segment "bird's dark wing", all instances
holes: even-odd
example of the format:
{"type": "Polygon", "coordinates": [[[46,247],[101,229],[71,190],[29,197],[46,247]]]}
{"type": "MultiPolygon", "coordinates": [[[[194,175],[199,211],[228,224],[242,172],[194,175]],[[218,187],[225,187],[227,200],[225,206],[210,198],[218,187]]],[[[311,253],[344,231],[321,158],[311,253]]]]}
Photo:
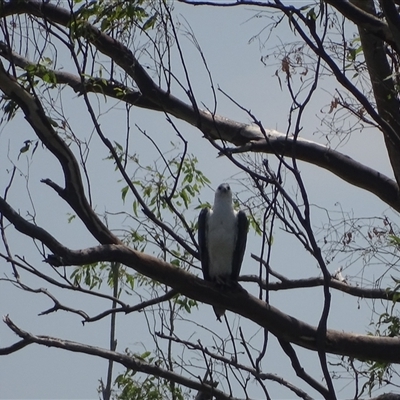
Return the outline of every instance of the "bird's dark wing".
{"type": "Polygon", "coordinates": [[[200,254],[202,270],[203,272],[203,276],[205,280],[210,281],[209,266],[209,258],[207,242],[207,230],[208,232],[207,224],[209,213],[209,208],[205,208],[200,211],[198,222],[198,238],[200,254]]]}
{"type": "Polygon", "coordinates": [[[233,257],[232,266],[231,279],[236,282],[239,276],[242,263],[245,251],[246,246],[249,223],[246,215],[244,211],[239,211],[237,215],[237,236],[236,240],[234,253],[233,257]]]}

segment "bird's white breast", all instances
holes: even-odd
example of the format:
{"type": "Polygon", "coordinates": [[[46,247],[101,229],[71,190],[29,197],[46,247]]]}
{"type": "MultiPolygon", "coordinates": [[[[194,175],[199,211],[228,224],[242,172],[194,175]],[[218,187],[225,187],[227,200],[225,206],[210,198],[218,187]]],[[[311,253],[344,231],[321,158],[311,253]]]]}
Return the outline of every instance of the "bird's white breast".
{"type": "Polygon", "coordinates": [[[235,247],[237,232],[237,221],[236,212],[231,207],[214,210],[211,210],[208,220],[208,240],[209,264],[209,273],[211,278],[214,278],[218,276],[228,277],[231,273],[232,269],[232,260],[235,247]]]}

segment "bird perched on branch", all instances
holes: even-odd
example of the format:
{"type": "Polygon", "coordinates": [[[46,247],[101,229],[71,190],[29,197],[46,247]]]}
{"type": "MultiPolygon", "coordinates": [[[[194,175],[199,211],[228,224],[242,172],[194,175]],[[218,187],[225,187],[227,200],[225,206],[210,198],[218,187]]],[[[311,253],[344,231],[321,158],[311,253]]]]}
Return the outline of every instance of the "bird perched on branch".
{"type": "MultiPolygon", "coordinates": [[[[248,220],[244,211],[235,211],[233,207],[232,194],[229,184],[225,183],[219,185],[215,193],[214,205],[212,209],[204,208],[200,213],[198,221],[198,237],[203,275],[206,281],[213,281],[220,285],[230,285],[238,280],[246,245],[248,228],[248,220]]],[[[219,322],[226,311],[218,307],[213,308],[219,322]]]]}

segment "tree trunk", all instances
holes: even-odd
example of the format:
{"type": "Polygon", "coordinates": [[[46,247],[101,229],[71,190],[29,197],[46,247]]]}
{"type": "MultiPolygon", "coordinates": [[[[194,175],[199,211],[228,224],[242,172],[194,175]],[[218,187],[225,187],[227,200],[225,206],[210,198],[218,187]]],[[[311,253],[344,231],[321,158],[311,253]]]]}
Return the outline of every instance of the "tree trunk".
{"type": "MultiPolygon", "coordinates": [[[[376,103],[377,110],[382,118],[398,133],[396,138],[390,136],[387,132],[383,132],[386,146],[391,164],[397,182],[400,187],[400,149],[396,144],[400,137],[400,116],[399,103],[397,99],[397,92],[394,85],[394,82],[391,76],[392,72],[389,65],[385,49],[385,43],[375,35],[370,33],[363,28],[358,26],[363,52],[368,70],[376,103]]],[[[376,12],[373,0],[351,0],[352,3],[361,9],[375,16],[376,12]]]]}

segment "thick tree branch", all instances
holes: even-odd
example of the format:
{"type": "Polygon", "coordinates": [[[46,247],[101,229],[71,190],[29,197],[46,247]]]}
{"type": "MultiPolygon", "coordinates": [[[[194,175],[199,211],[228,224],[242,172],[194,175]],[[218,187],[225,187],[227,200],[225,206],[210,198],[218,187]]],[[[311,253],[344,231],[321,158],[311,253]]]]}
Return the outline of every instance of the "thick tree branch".
{"type": "Polygon", "coordinates": [[[394,208],[395,210],[400,211],[400,194],[398,186],[395,181],[375,170],[356,161],[350,157],[327,147],[311,141],[300,138],[296,140],[273,130],[266,130],[267,138],[268,139],[249,143],[241,147],[227,150],[230,153],[254,152],[269,153],[291,157],[319,166],[333,173],[345,181],[350,183],[355,186],[362,188],[374,194],[387,204],[394,208]]]}
{"type": "Polygon", "coordinates": [[[84,93],[98,93],[135,106],[157,111],[162,111],[162,108],[147,99],[137,90],[133,90],[118,82],[95,77],[81,79],[78,75],[64,71],[54,70],[30,61],[26,58],[12,51],[4,42],[0,41],[0,55],[14,65],[25,70],[29,70],[30,74],[42,78],[49,75],[54,77],[57,85],[61,84],[66,84],[76,93],[80,95],[84,93]]]}
{"type": "MultiPolygon", "coordinates": [[[[366,166],[341,153],[320,144],[300,138],[296,140],[273,130],[266,130],[267,140],[251,141],[246,145],[236,148],[227,150],[231,153],[238,153],[251,151],[277,154],[281,156],[295,157],[300,160],[316,165],[328,170],[353,185],[360,187],[373,193],[396,210],[400,212],[399,190],[395,182],[381,173],[366,166]]],[[[103,93],[113,97],[117,97],[115,93],[119,85],[104,83],[104,79],[93,79],[87,81],[87,86],[83,89],[79,77],[64,72],[56,78],[61,80],[61,83],[67,83],[73,88],[81,90],[92,90],[96,92],[104,91],[103,93]]],[[[136,92],[127,92],[124,100],[134,105],[147,108],[153,106],[143,101],[143,97],[136,92]]],[[[13,57],[19,60],[18,64],[23,67],[29,63],[25,60],[20,60],[15,54],[13,57]]],[[[255,125],[247,126],[247,131],[253,129],[255,136],[259,130],[255,125]]],[[[231,123],[233,128],[237,123],[227,119],[226,124],[231,123]]],[[[60,187],[58,191],[62,196],[63,191],[60,187]]]]}
{"type": "MultiPolygon", "coordinates": [[[[206,111],[199,110],[195,104],[189,105],[164,90],[154,82],[129,49],[121,43],[102,32],[95,27],[86,22],[82,22],[79,33],[95,46],[99,51],[108,56],[128,74],[136,83],[146,100],[158,105],[162,110],[197,127],[208,137],[215,139],[223,139],[238,145],[243,144],[251,140],[257,140],[263,137],[260,131],[248,130],[249,125],[230,121],[223,117],[214,115],[206,111]]],[[[64,26],[68,26],[75,21],[75,16],[65,9],[56,5],[39,1],[29,0],[22,2],[13,0],[8,3],[4,4],[0,10],[0,17],[15,14],[30,14],[64,26]]]]}
{"type": "Polygon", "coordinates": [[[20,106],[24,113],[25,117],[43,144],[51,151],[61,164],[65,179],[65,188],[57,187],[57,192],[74,210],[95,238],[101,243],[120,243],[119,239],[111,233],[108,229],[101,221],[90,206],[85,195],[79,166],[73,153],[63,140],[59,137],[49,121],[39,101],[34,96],[29,93],[10,75],[5,70],[0,61],[0,88],[8,97],[12,99],[20,106]]]}
{"type": "MultiPolygon", "coordinates": [[[[251,295],[243,289],[235,288],[228,288],[222,292],[218,287],[152,256],[139,252],[121,244],[117,245],[106,245],[75,251],[67,249],[48,234],[42,229],[25,220],[20,216],[0,197],[0,212],[21,232],[42,241],[54,254],[49,256],[46,261],[56,266],[81,265],[102,261],[109,262],[118,262],[127,266],[148,277],[164,284],[176,290],[187,297],[209,304],[220,306],[248,318],[260,326],[268,329],[271,333],[285,341],[290,342],[314,351],[318,350],[317,341],[317,329],[293,317],[283,313],[272,306],[251,295]]],[[[387,362],[400,363],[399,342],[398,338],[368,336],[343,333],[329,329],[326,333],[325,349],[330,353],[363,359],[377,360],[387,362]]]]}
{"type": "MultiPolygon", "coordinates": [[[[196,350],[200,351],[203,355],[207,355],[213,359],[223,363],[227,365],[231,365],[238,369],[245,371],[251,374],[255,379],[260,380],[270,380],[278,383],[284,386],[290,390],[297,395],[297,396],[306,400],[313,400],[309,395],[299,388],[293,385],[287,381],[276,375],[271,373],[266,373],[250,367],[240,363],[234,358],[228,358],[215,353],[211,351],[206,347],[203,346],[200,341],[197,343],[193,343],[188,341],[182,340],[176,337],[166,335],[162,333],[156,333],[157,336],[163,339],[173,341],[185,345],[188,349],[192,350],[196,350]]],[[[244,341],[242,338],[243,345],[245,345],[244,341]]]]}
{"type": "MultiPolygon", "coordinates": [[[[323,0],[328,4],[337,9],[340,13],[353,22],[358,25],[360,25],[378,37],[395,47],[396,47],[396,43],[394,39],[391,31],[386,23],[373,15],[366,12],[347,1],[339,0],[323,0]]],[[[273,2],[267,2],[247,0],[238,0],[230,2],[208,1],[186,0],[177,0],[178,2],[195,6],[231,7],[238,6],[251,6],[267,8],[277,8],[281,10],[284,8],[288,10],[294,9],[294,6],[278,4],[274,4],[273,2]]]]}
{"type": "MultiPolygon", "coordinates": [[[[392,77],[392,72],[387,57],[384,42],[359,25],[358,28],[364,56],[371,82],[377,109],[380,115],[396,133],[398,138],[400,138],[400,114],[399,103],[395,83],[392,77]]],[[[392,136],[383,124],[382,128],[385,134],[384,137],[391,164],[398,184],[400,183],[400,147],[398,142],[393,140],[392,136]]],[[[372,15],[376,13],[373,0],[352,0],[350,1],[367,11],[372,15]]]]}
{"type": "MultiPolygon", "coordinates": [[[[317,143],[300,138],[296,140],[273,130],[266,130],[267,140],[252,141],[241,147],[227,150],[232,153],[238,153],[251,151],[277,154],[281,156],[295,157],[300,160],[313,164],[328,170],[353,185],[360,187],[373,193],[386,203],[400,212],[400,196],[398,187],[394,181],[375,170],[368,167],[339,152],[317,143]]],[[[153,103],[147,101],[139,92],[130,90],[122,85],[95,78],[87,79],[83,88],[81,79],[76,75],[64,72],[50,71],[56,75],[57,83],[66,83],[77,92],[90,91],[107,95],[124,101],[135,106],[156,110],[162,110],[153,103]],[[122,97],[117,93],[125,93],[122,97]]],[[[33,63],[15,53],[10,53],[5,44],[0,41],[0,50],[2,55],[22,68],[33,67],[33,63]]],[[[252,124],[247,130],[253,129],[256,136],[260,129],[252,124]]],[[[227,119],[225,123],[231,123],[235,127],[236,122],[227,119]]],[[[40,68],[37,75],[40,76],[40,68]]]]}
{"type": "MultiPolygon", "coordinates": [[[[313,142],[300,139],[296,140],[272,130],[266,130],[268,138],[265,138],[259,127],[253,124],[243,124],[226,118],[193,108],[165,92],[156,85],[127,48],[88,24],[87,28],[91,33],[86,35],[101,51],[114,59],[134,78],[142,93],[132,92],[127,93],[127,97],[136,105],[153,109],[163,110],[197,127],[211,139],[222,139],[243,147],[230,151],[235,152],[251,151],[271,153],[283,156],[295,157],[326,169],[352,184],[372,192],[393,208],[400,212],[399,191],[397,185],[389,178],[372,169],[365,166],[340,153],[313,142]]],[[[1,10],[4,14],[13,13],[31,12],[36,15],[51,19],[55,22],[65,25],[72,17],[68,11],[56,6],[35,1],[13,3],[1,10]]],[[[59,77],[64,81],[77,89],[79,79],[70,74],[59,77]]],[[[27,62],[3,47],[3,53],[10,58],[14,58],[22,66],[27,62]]],[[[115,88],[111,85],[101,85],[99,89],[111,94],[115,88]]],[[[89,90],[93,82],[88,81],[89,90]]]]}
{"type": "Polygon", "coordinates": [[[379,0],[386,19],[389,27],[392,33],[394,40],[396,44],[397,51],[399,52],[400,48],[400,16],[396,6],[392,0],[379,0]]]}
{"type": "Polygon", "coordinates": [[[398,44],[394,38],[392,32],[389,27],[387,23],[378,18],[374,14],[369,13],[353,4],[349,1],[335,0],[325,0],[325,2],[329,4],[338,10],[341,14],[354,23],[359,26],[368,31],[372,34],[378,37],[399,50],[400,48],[396,46],[398,44]]]}
{"type": "Polygon", "coordinates": [[[0,348],[0,356],[4,355],[8,355],[18,351],[27,346],[33,343],[34,342],[28,339],[24,339],[10,346],[2,348],[0,348]]]}
{"type": "MultiPolygon", "coordinates": [[[[53,347],[74,352],[91,355],[116,362],[124,366],[129,369],[165,379],[196,390],[206,390],[213,393],[216,399],[227,400],[236,400],[223,392],[204,383],[194,381],[181,375],[154,365],[149,364],[142,361],[131,356],[113,351],[67,340],[45,336],[34,335],[21,329],[14,324],[8,316],[4,316],[4,321],[11,330],[24,340],[14,345],[15,347],[20,343],[26,343],[25,345],[33,343],[49,347],[53,347]]],[[[1,355],[4,349],[0,349],[1,355]]]]}

